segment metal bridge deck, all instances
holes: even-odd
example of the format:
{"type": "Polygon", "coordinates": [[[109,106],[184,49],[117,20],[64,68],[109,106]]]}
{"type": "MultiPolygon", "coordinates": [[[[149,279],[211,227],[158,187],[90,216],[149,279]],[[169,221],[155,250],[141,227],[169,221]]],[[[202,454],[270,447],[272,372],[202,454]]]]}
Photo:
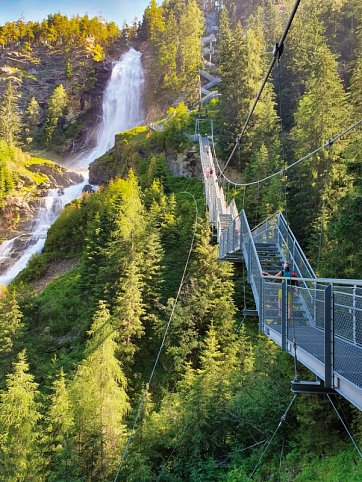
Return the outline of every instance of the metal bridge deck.
{"type": "MultiPolygon", "coordinates": [[[[354,346],[350,343],[340,338],[336,337],[334,344],[334,356],[335,360],[334,365],[335,375],[337,384],[339,375],[362,389],[361,351],[360,348],[354,346]]],[[[320,329],[308,326],[299,326],[295,328],[295,336],[297,345],[319,361],[324,364],[324,332],[320,329]]],[[[269,325],[266,321],[266,327],[280,334],[282,329],[281,325],[269,325]]],[[[293,343],[293,328],[289,327],[288,342],[293,343]]]]}

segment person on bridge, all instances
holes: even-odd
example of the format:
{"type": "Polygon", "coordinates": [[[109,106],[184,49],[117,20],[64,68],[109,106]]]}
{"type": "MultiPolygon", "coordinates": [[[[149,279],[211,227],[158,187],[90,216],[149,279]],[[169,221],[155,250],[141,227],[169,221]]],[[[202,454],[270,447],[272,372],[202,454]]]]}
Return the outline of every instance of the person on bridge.
{"type": "MultiPolygon", "coordinates": [[[[276,275],[272,275],[264,270],[262,273],[265,276],[288,278],[296,277],[296,273],[291,271],[289,262],[284,262],[282,268],[276,275]]],[[[290,283],[288,280],[288,318],[290,318],[292,313],[293,305],[293,294],[292,289],[289,289],[290,283]]],[[[281,317],[282,309],[282,291],[280,288],[278,291],[278,300],[279,314],[281,317]]],[[[292,281],[291,284],[293,286],[298,286],[298,281],[292,281]]]]}

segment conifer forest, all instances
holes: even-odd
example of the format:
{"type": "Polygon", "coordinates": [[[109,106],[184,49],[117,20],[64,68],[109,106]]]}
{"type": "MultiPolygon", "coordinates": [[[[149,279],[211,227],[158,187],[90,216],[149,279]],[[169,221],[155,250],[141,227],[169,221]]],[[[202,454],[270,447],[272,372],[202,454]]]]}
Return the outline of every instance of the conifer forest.
{"type": "Polygon", "coordinates": [[[144,0],[144,15],[130,22],[84,14],[65,15],[62,2],[52,2],[47,18],[15,18],[0,25],[0,482],[28,482],[362,482],[362,154],[362,1],[352,0],[144,0]],[[293,249],[265,235],[273,232],[276,214],[284,221],[293,249]],[[305,329],[317,331],[322,341],[297,337],[305,329]],[[260,262],[256,268],[251,260],[253,248],[260,262]],[[267,298],[267,286],[274,288],[274,298],[267,298]],[[250,226],[245,232],[240,220],[246,218],[250,226]],[[312,266],[308,274],[295,266],[312,266]],[[256,240],[243,247],[247,235],[256,240]]]}

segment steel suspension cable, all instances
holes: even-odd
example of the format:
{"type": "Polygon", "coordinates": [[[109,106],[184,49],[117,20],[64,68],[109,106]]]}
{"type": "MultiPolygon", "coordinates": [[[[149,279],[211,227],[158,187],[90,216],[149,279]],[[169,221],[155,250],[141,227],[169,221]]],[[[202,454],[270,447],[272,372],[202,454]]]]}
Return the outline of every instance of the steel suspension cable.
{"type": "Polygon", "coordinates": [[[193,234],[185,265],[177,293],[174,301],[169,319],[165,329],[162,341],[147,384],[140,402],[138,408],[131,431],[129,435],[124,449],[121,458],[114,481],[117,482],[120,473],[122,468],[135,432],[138,421],[141,415],[145,400],[162,352],[164,347],[167,335],[175,312],[176,306],[182,290],[194,245],[196,235],[198,216],[198,211],[197,202],[194,196],[188,192],[184,191],[179,194],[187,194],[193,198],[195,205],[195,217],[193,234]]]}
{"type": "Polygon", "coordinates": [[[327,397],[335,412],[338,418],[341,422],[348,435],[351,440],[353,445],[357,452],[360,458],[362,459],[362,453],[356,442],[353,437],[346,424],[341,416],[338,411],[331,398],[329,394],[327,394],[327,397]]]}
{"type": "Polygon", "coordinates": [[[256,96],[253,104],[246,118],[245,122],[239,135],[237,136],[235,144],[225,165],[224,170],[225,171],[235,152],[238,146],[241,139],[245,133],[251,118],[260,99],[264,89],[270,76],[275,64],[277,60],[282,54],[284,47],[284,43],[288,34],[297,11],[301,0],[296,0],[287,22],[287,24],[284,30],[278,43],[276,43],[273,54],[273,58],[269,66],[266,74],[263,80],[258,92],[256,96]]]}
{"type": "MultiPolygon", "coordinates": [[[[282,159],[284,171],[287,166],[286,162],[285,149],[284,137],[283,126],[283,111],[282,100],[281,77],[281,66],[279,58],[277,63],[278,79],[278,85],[279,107],[279,111],[281,130],[280,134],[282,154],[282,159]]],[[[288,178],[286,175],[283,181],[284,181],[284,193],[285,213],[285,217],[288,223],[288,216],[287,193],[287,188],[288,178]]]]}
{"type": "Polygon", "coordinates": [[[264,182],[279,175],[284,175],[289,170],[293,168],[297,165],[317,154],[321,151],[327,148],[332,146],[332,144],[348,133],[362,124],[362,117],[360,120],[354,123],[347,128],[342,132],[338,134],[332,138],[328,140],[321,146],[315,149],[296,161],[290,164],[284,168],[277,171],[270,175],[252,182],[246,183],[237,183],[230,180],[222,171],[221,174],[225,180],[231,184],[238,187],[250,186],[254,186],[264,182]]]}
{"type": "Polygon", "coordinates": [[[266,445],[260,457],[251,474],[248,479],[248,482],[252,479],[262,460],[265,454],[270,446],[278,431],[286,419],[287,415],[295,400],[297,396],[298,395],[294,395],[288,406],[286,410],[280,419],[279,423],[276,429],[266,445]]]}
{"type": "MultiPolygon", "coordinates": [[[[295,381],[299,379],[297,360],[297,350],[296,327],[294,315],[294,300],[297,289],[293,286],[291,281],[289,286],[287,286],[289,290],[287,293],[287,321],[291,323],[293,332],[293,347],[294,355],[293,359],[294,371],[294,379],[295,381]],[[290,295],[291,300],[288,299],[290,295]]],[[[281,137],[282,159],[284,170],[286,170],[287,166],[286,160],[283,127],[283,103],[281,83],[281,63],[279,57],[277,62],[278,82],[279,110],[279,112],[281,127],[281,137]]],[[[282,181],[284,184],[284,189],[282,188],[284,192],[285,216],[286,221],[288,222],[288,195],[287,191],[288,185],[288,177],[286,173],[282,181]]],[[[290,253],[289,240],[289,236],[287,236],[287,247],[288,253],[290,253]]],[[[288,261],[290,261],[290,254],[288,257],[288,261]]],[[[294,266],[292,264],[292,271],[294,270],[294,266]]]]}

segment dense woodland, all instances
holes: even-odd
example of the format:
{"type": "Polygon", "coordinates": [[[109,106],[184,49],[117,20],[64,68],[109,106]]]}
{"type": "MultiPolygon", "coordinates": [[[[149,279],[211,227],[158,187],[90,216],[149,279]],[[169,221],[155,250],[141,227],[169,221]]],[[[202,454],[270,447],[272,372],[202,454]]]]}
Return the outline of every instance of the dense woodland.
{"type": "MultiPolygon", "coordinates": [[[[256,319],[242,319],[243,297],[252,308],[252,297],[245,280],[245,269],[220,262],[205,215],[202,183],[196,178],[172,177],[167,161],[194,148],[185,135],[193,133],[198,112],[198,69],[202,65],[201,40],[207,15],[216,10],[219,28],[215,57],[216,71],[221,77],[220,94],[200,114],[213,119],[219,159],[225,161],[243,124],[294,1],[288,0],[164,1],[161,6],[152,0],[141,23],[119,31],[115,25],[93,20],[52,15],[42,23],[13,22],[0,28],[1,45],[21,50],[39,45],[65,45],[93,38],[95,46],[119,41],[121,35],[146,44],[155,69],[150,82],[157,97],[180,104],[165,114],[164,130],[154,131],[144,126],[118,135],[115,148],[97,161],[109,181],[95,193],[69,203],[49,232],[43,253],[33,257],[25,270],[0,295],[0,481],[113,481],[121,456],[125,456],[118,481],[205,481],[246,482],[291,399],[290,382],[295,373],[290,357],[259,333],[256,319]],[[147,383],[171,315],[189,251],[192,255],[152,385],[147,383]],[[67,260],[72,268],[48,284],[41,284],[49,269],[67,260]]],[[[362,113],[362,6],[360,0],[303,0],[293,24],[284,51],[231,164],[231,175],[246,181],[258,179],[295,161],[359,119],[362,113]]],[[[284,212],[320,276],[361,278],[362,252],[357,238],[362,228],[362,157],[360,128],[279,179],[245,190],[225,189],[247,212],[254,225],[279,209],[284,212]]],[[[321,396],[299,396],[253,477],[253,481],[361,481],[362,463],[327,401],[321,396]]],[[[29,161],[33,140],[49,148],[62,137],[67,105],[67,89],[59,84],[49,98],[44,119],[38,123],[39,107],[35,98],[22,113],[18,103],[22,87],[6,77],[0,107],[0,203],[18,187],[20,169],[29,161]]],[[[362,443],[362,414],[338,396],[336,403],[358,444],[362,443]]],[[[298,365],[298,374],[305,380],[312,375],[298,365]]]]}

